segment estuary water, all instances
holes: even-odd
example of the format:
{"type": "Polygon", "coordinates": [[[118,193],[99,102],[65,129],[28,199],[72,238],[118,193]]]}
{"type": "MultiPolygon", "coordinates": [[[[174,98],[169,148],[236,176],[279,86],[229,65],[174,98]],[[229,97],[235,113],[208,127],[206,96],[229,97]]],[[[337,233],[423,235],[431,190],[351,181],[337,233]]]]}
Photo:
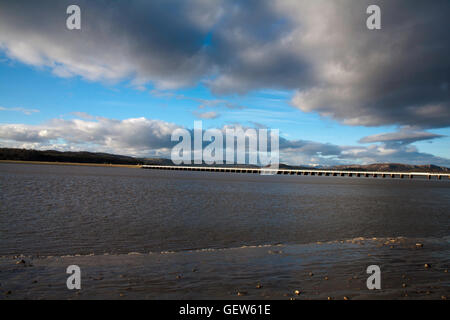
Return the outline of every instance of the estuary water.
{"type": "Polygon", "coordinates": [[[450,294],[450,219],[450,181],[407,180],[372,178],[281,176],[203,172],[157,171],[132,168],[18,164],[1,163],[0,168],[0,299],[307,299],[446,299],[450,294]],[[67,290],[66,267],[77,264],[82,270],[82,290],[67,290]],[[382,290],[368,290],[366,268],[370,265],[380,266],[382,273],[382,290]]]}
{"type": "Polygon", "coordinates": [[[131,168],[54,165],[0,164],[0,255],[26,254],[33,255],[113,254],[135,252],[139,253],[227,248],[280,244],[303,244],[344,240],[356,238],[391,237],[439,238],[450,235],[450,181],[401,180],[397,179],[290,176],[263,176],[255,174],[161,171],[131,168]]]}

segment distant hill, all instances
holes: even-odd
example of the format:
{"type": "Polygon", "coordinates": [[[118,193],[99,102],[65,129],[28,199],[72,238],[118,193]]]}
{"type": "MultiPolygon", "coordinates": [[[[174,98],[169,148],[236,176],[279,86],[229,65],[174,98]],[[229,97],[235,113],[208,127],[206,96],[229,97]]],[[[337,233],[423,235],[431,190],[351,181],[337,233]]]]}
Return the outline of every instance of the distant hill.
{"type": "Polygon", "coordinates": [[[450,169],[445,167],[430,164],[426,165],[413,165],[394,163],[378,163],[380,164],[358,165],[342,165],[332,167],[336,170],[349,171],[374,171],[397,172],[436,172],[449,173],[450,169]]]}
{"type": "MultiPolygon", "coordinates": [[[[160,158],[137,158],[128,156],[103,153],[95,153],[83,151],[77,152],[49,150],[42,151],[25,149],[7,148],[0,148],[0,160],[38,161],[47,162],[61,162],[84,163],[109,164],[142,165],[142,164],[155,165],[174,165],[170,159],[160,158]]],[[[321,168],[323,170],[362,171],[409,172],[419,172],[450,173],[450,169],[445,167],[432,165],[413,165],[393,163],[378,163],[380,164],[358,165],[343,165],[321,168]]],[[[307,166],[292,166],[284,164],[280,164],[279,169],[315,169],[307,166]]],[[[241,167],[257,167],[253,165],[224,164],[216,166],[241,167]]],[[[189,166],[207,166],[204,164],[193,164],[189,166]]]]}
{"type": "Polygon", "coordinates": [[[298,166],[294,166],[282,164],[278,165],[280,169],[307,170],[315,169],[326,170],[353,171],[365,171],[400,172],[419,172],[442,173],[450,173],[450,169],[446,167],[438,166],[430,164],[424,165],[414,165],[394,163],[374,163],[376,164],[360,165],[356,164],[348,165],[329,166],[323,167],[298,166]]]}
{"type": "Polygon", "coordinates": [[[172,161],[167,159],[143,159],[127,156],[104,153],[95,153],[83,151],[77,152],[49,150],[42,151],[25,149],[7,148],[0,148],[0,160],[38,161],[47,162],[61,162],[84,163],[109,164],[123,164],[127,165],[150,164],[169,165],[173,165],[172,161]]]}

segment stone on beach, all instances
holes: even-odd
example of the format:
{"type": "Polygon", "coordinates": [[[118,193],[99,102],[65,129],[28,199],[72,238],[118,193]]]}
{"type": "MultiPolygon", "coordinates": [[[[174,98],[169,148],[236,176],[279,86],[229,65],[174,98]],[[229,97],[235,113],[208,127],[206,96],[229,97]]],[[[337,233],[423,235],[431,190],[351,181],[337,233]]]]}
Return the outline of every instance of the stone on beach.
{"type": "Polygon", "coordinates": [[[269,250],[268,253],[271,254],[281,254],[284,252],[281,250],[269,250]]]}

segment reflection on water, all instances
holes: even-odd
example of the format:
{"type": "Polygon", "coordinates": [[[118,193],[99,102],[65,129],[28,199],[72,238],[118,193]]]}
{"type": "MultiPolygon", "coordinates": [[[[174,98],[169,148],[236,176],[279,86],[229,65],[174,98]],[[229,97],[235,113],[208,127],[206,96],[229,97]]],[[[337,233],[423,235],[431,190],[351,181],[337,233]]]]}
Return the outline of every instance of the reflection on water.
{"type": "Polygon", "coordinates": [[[0,255],[22,254],[59,255],[71,254],[179,251],[191,249],[240,247],[244,245],[283,244],[304,244],[319,241],[329,241],[359,237],[396,237],[437,238],[448,236],[450,209],[450,181],[395,180],[387,179],[287,176],[268,176],[222,173],[163,171],[121,168],[45,165],[0,164],[0,255]]]}

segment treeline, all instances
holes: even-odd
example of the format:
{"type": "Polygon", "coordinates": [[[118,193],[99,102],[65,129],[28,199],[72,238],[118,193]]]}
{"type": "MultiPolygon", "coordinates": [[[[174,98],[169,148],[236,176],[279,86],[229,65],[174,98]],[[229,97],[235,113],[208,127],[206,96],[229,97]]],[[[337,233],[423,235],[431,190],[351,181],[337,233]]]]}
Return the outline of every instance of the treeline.
{"type": "Polygon", "coordinates": [[[0,160],[32,161],[51,162],[62,162],[85,163],[108,164],[122,164],[129,165],[152,164],[172,164],[171,160],[163,159],[141,159],[128,156],[110,154],[106,153],[96,153],[81,151],[82,152],[77,152],[49,150],[42,151],[25,149],[7,148],[0,148],[0,160]]]}

